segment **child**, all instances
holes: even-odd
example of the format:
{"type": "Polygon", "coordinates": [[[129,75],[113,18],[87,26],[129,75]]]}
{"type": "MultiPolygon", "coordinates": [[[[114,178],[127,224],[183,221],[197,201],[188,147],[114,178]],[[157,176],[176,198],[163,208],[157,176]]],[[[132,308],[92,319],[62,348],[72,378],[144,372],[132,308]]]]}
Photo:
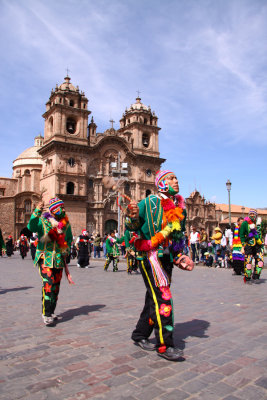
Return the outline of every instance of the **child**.
{"type": "Polygon", "coordinates": [[[207,267],[212,267],[213,261],[213,257],[211,253],[209,252],[205,252],[204,255],[204,265],[209,266],[207,267]]]}

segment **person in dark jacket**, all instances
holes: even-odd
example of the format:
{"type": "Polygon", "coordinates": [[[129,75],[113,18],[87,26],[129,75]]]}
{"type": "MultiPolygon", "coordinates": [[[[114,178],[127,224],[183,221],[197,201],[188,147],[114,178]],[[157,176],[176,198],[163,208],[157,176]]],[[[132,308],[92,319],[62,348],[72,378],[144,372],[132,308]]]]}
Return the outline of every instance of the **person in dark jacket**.
{"type": "Polygon", "coordinates": [[[14,254],[14,246],[13,239],[11,235],[9,235],[6,241],[6,255],[9,257],[14,254]]]}
{"type": "Polygon", "coordinates": [[[81,235],[77,238],[76,245],[78,252],[77,267],[80,268],[89,268],[89,259],[90,243],[90,239],[87,231],[83,230],[81,235]]]}

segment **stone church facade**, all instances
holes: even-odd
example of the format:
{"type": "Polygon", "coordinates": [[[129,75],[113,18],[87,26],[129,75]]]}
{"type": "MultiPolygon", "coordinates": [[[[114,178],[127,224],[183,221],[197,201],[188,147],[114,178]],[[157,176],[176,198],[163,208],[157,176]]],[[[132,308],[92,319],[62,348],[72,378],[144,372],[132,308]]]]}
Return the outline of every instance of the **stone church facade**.
{"type": "Polygon", "coordinates": [[[159,132],[158,119],[154,112],[147,106],[143,104],[139,95],[135,103],[125,110],[120,121],[120,128],[116,131],[113,126],[102,133],[97,133],[97,127],[92,116],[88,125],[88,118],[91,113],[88,109],[88,100],[83,92],[72,84],[68,75],[61,85],[52,90],[43,115],[44,119],[44,136],[39,135],[35,139],[34,146],[24,151],[13,163],[13,178],[0,178],[0,204],[1,210],[0,225],[5,235],[11,234],[17,238],[22,230],[27,224],[32,211],[42,197],[47,207],[50,197],[58,196],[64,200],[67,212],[72,225],[74,236],[79,235],[82,229],[86,229],[90,232],[100,232],[101,236],[105,232],[118,227],[118,217],[120,227],[124,226],[124,215],[118,212],[116,193],[103,184],[103,178],[110,177],[120,182],[119,191],[138,201],[155,190],[154,184],[155,174],[165,160],[160,157],[158,139],[159,132]]]}

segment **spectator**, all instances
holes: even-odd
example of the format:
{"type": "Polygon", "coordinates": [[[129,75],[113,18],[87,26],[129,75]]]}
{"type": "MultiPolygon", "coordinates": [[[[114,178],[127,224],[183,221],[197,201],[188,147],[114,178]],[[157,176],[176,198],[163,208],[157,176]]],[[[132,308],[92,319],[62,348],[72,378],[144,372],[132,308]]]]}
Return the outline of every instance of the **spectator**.
{"type": "Polygon", "coordinates": [[[94,258],[98,257],[99,258],[100,258],[101,242],[102,238],[101,240],[100,233],[97,233],[97,234],[94,240],[94,258]]]}
{"type": "Polygon", "coordinates": [[[185,246],[184,247],[184,254],[187,255],[188,255],[189,251],[189,238],[187,233],[184,233],[185,246]]]}
{"type": "Polygon", "coordinates": [[[192,230],[192,231],[190,234],[190,242],[192,254],[192,259],[194,263],[196,259],[196,264],[198,264],[199,260],[199,254],[198,256],[197,246],[199,242],[199,233],[197,232],[195,227],[193,225],[192,230]]]}
{"type": "Polygon", "coordinates": [[[223,234],[221,240],[221,255],[224,260],[225,258],[226,251],[227,249],[227,240],[225,234],[223,234]]]}
{"type": "Polygon", "coordinates": [[[233,243],[233,233],[229,224],[228,224],[225,231],[225,235],[227,243],[227,246],[229,250],[232,247],[233,243]]]}
{"type": "Polygon", "coordinates": [[[201,229],[200,238],[200,244],[201,258],[201,262],[204,262],[205,257],[204,256],[205,252],[207,252],[208,247],[207,234],[204,228],[201,229]]]}
{"type": "Polygon", "coordinates": [[[212,267],[213,261],[213,257],[211,253],[207,251],[204,254],[204,265],[209,266],[207,267],[212,267]]]}
{"type": "Polygon", "coordinates": [[[214,247],[215,257],[215,261],[218,262],[218,250],[220,253],[221,247],[221,243],[222,233],[220,228],[218,227],[217,226],[214,230],[214,233],[211,239],[214,240],[214,247]]]}

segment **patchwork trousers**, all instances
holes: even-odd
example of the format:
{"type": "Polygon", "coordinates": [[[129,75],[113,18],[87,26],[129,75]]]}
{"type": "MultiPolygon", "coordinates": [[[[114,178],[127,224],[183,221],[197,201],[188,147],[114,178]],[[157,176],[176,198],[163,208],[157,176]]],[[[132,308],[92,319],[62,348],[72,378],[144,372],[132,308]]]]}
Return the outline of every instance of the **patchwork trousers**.
{"type": "Polygon", "coordinates": [[[48,317],[54,314],[57,303],[60,286],[61,281],[62,277],[62,273],[63,269],[61,268],[51,268],[45,267],[43,263],[39,265],[39,272],[42,279],[42,314],[48,317]]]}
{"type": "Polygon", "coordinates": [[[174,347],[173,338],[173,331],[174,327],[173,322],[173,305],[171,292],[169,286],[165,287],[158,287],[156,286],[149,261],[146,258],[140,262],[140,269],[146,287],[145,304],[135,329],[132,334],[132,340],[137,341],[144,339],[148,339],[154,329],[155,333],[157,350],[160,352],[165,352],[167,347],[174,347]]]}

